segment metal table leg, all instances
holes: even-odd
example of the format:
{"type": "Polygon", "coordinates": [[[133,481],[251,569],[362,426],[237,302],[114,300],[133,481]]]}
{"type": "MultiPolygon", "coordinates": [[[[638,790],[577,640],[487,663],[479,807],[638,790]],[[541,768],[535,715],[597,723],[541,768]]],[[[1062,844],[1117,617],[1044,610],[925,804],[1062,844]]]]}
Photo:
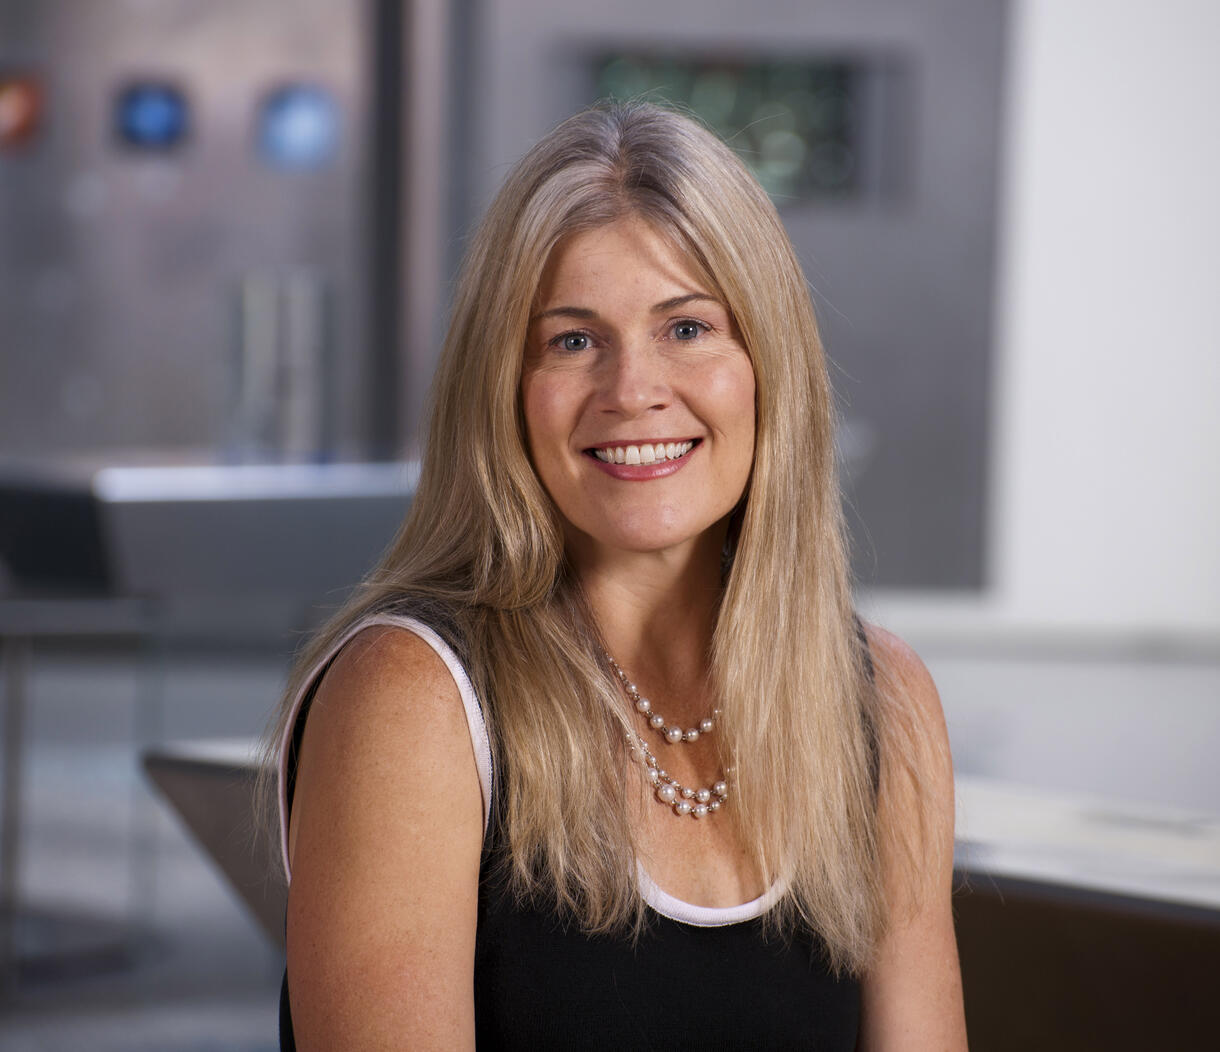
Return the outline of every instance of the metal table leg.
{"type": "Polygon", "coordinates": [[[0,992],[10,991],[15,983],[17,956],[16,933],[19,905],[19,895],[22,804],[22,775],[24,744],[25,699],[30,653],[29,637],[11,635],[0,638],[0,655],[3,659],[5,678],[3,731],[3,773],[0,803],[0,992]]]}

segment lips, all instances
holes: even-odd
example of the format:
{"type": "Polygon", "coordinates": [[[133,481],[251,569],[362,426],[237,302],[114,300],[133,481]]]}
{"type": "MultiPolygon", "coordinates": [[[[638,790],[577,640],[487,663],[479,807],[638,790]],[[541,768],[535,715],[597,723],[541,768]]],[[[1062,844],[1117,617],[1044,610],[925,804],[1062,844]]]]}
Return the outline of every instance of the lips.
{"type": "Polygon", "coordinates": [[[625,465],[629,466],[658,464],[679,460],[687,455],[699,440],[682,440],[678,441],[644,442],[616,444],[593,447],[585,451],[603,463],[625,465]]]}

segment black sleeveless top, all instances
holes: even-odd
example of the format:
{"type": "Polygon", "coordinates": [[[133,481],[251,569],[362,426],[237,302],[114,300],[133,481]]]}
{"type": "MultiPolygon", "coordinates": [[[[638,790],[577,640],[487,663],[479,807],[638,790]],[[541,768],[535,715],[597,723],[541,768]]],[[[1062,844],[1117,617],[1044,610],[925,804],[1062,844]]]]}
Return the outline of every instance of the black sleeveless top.
{"type": "MultiPolygon", "coordinates": [[[[584,934],[545,908],[517,904],[496,873],[491,834],[482,867],[477,920],[474,980],[476,1039],[479,1049],[565,1050],[576,1049],[781,1049],[854,1050],[861,1008],[857,979],[829,973],[820,940],[813,936],[765,937],[762,918],[714,927],[690,925],[649,910],[649,924],[639,939],[584,934]]],[[[285,974],[280,1003],[280,1049],[295,1050],[285,974]]]]}
{"type": "MultiPolygon", "coordinates": [[[[492,807],[481,863],[474,970],[476,1040],[480,1049],[773,1049],[854,1050],[860,1018],[860,986],[855,976],[830,972],[821,940],[810,932],[767,937],[762,918],[717,926],[693,925],[648,910],[649,923],[639,938],[587,934],[546,907],[517,903],[499,874],[497,807],[492,807]]],[[[280,997],[280,1048],[295,1051],[286,973],[280,997]]],[[[297,740],[304,723],[304,709],[294,736],[297,740]]]]}
{"type": "Polygon", "coordinates": [[[694,926],[648,910],[649,922],[640,938],[585,934],[547,908],[518,904],[498,879],[485,854],[477,921],[474,982],[477,1044],[482,1049],[785,1049],[854,1050],[859,1022],[859,983],[849,976],[834,977],[826,967],[822,942],[812,936],[765,937],[762,918],[718,926],[694,926]]]}

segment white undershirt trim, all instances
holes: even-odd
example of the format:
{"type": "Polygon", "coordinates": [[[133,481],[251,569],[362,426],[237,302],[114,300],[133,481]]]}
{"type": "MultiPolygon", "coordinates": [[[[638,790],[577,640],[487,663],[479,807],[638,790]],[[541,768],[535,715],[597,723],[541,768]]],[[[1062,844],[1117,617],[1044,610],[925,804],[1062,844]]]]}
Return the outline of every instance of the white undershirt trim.
{"type": "Polygon", "coordinates": [[[785,891],[784,882],[778,881],[759,897],[739,905],[727,907],[708,907],[695,905],[676,898],[665,891],[650,877],[641,864],[637,862],[637,877],[642,897],[654,911],[670,919],[690,925],[704,927],[719,927],[745,922],[761,916],[777,902],[785,891]]]}
{"type": "Polygon", "coordinates": [[[474,754],[482,795],[485,836],[489,824],[492,786],[492,767],[490,743],[480,704],[464,668],[451,647],[429,626],[411,617],[383,613],[371,615],[352,626],[340,639],[333,649],[316,663],[304,680],[304,684],[294,701],[279,748],[278,786],[282,859],[286,876],[291,882],[291,870],[288,851],[289,816],[287,798],[287,759],[298,714],[303,701],[326,666],[355,635],[367,628],[379,625],[389,625],[410,631],[429,645],[445,664],[454,680],[462,700],[474,754]]]}

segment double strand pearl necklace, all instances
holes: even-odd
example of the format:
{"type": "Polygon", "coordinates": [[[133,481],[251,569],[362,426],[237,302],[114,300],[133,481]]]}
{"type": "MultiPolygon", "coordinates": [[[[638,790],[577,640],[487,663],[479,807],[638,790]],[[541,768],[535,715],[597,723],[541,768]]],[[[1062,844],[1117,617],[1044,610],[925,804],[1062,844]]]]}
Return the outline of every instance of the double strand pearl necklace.
{"type": "MultiPolygon", "coordinates": [[[[725,776],[711,786],[696,789],[682,785],[662,768],[644,740],[639,734],[628,733],[626,741],[633,762],[643,762],[658,801],[672,808],[674,814],[680,817],[688,815],[697,819],[719,810],[727,799],[728,793],[727,779],[732,773],[732,768],[726,769],[725,776]]],[[[664,718],[652,712],[649,700],[641,697],[637,689],[614,659],[606,654],[607,659],[629,698],[639,712],[647,717],[650,726],[658,730],[664,729],[665,740],[671,744],[697,741],[700,735],[712,732],[719,709],[713,710],[713,717],[702,720],[698,729],[693,728],[684,733],[678,725],[666,727],[664,718]]]]}
{"type": "Polygon", "coordinates": [[[643,739],[637,734],[629,734],[626,739],[633,762],[643,762],[658,801],[671,807],[676,816],[689,816],[698,819],[719,810],[726,801],[728,794],[727,778],[731,776],[733,769],[727,768],[725,777],[715,782],[713,786],[696,789],[682,785],[661,767],[643,739]]]}

